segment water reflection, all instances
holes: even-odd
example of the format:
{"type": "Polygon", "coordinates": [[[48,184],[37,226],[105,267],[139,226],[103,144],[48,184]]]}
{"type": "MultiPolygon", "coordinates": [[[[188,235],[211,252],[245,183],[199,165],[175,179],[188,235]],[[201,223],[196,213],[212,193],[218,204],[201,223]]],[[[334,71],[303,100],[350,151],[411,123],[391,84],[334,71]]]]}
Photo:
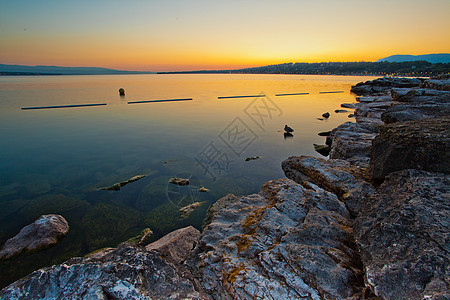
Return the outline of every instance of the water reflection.
{"type": "Polygon", "coordinates": [[[289,132],[284,132],[284,137],[285,141],[287,139],[291,139],[295,136],[291,133],[289,132]]]}

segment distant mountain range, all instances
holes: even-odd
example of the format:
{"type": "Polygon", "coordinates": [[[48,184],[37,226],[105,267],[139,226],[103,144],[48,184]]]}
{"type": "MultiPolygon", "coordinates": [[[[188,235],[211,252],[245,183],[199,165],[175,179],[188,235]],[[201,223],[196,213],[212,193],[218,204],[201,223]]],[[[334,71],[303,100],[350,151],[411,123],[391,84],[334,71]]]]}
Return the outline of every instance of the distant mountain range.
{"type": "Polygon", "coordinates": [[[13,65],[0,64],[0,75],[105,75],[128,74],[150,74],[154,72],[125,71],[105,68],[91,67],[70,67],[48,66],[35,66],[13,65]]]}
{"type": "Polygon", "coordinates": [[[416,55],[394,55],[377,60],[377,62],[384,62],[382,61],[391,62],[396,62],[417,61],[426,61],[432,63],[450,63],[450,54],[448,53],[440,53],[442,54],[438,54],[416,55]]]}

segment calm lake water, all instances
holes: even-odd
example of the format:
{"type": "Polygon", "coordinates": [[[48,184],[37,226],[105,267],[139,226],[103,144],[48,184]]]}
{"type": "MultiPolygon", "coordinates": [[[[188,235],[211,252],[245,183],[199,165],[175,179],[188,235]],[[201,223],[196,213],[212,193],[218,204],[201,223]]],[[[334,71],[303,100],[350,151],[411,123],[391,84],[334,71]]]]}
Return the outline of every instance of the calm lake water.
{"type": "Polygon", "coordinates": [[[333,113],[344,102],[352,102],[356,99],[349,91],[352,85],[369,77],[296,75],[146,75],[13,77],[0,77],[0,245],[43,214],[62,214],[70,225],[69,233],[54,247],[31,254],[24,254],[0,263],[0,288],[38,268],[61,262],[73,256],[81,256],[103,247],[112,247],[136,235],[146,227],[154,232],[153,240],[180,227],[192,225],[200,229],[208,206],[227,193],[242,194],[256,193],[266,181],[284,177],[280,164],[288,156],[301,154],[319,156],[313,149],[313,143],[324,144],[324,138],[317,135],[318,132],[327,131],[349,120],[348,113],[333,113]],[[79,104],[106,103],[105,106],[33,110],[21,110],[22,107],[79,104]],[[137,175],[148,175],[144,178],[123,187],[118,191],[98,190],[137,175]],[[178,210],[182,207],[199,201],[204,203],[188,217],[182,218],[178,210]],[[193,101],[127,104],[131,101],[170,99],[191,98],[193,101]],[[167,182],[173,177],[190,178],[191,185],[182,187],[167,182]],[[283,130],[285,123],[295,130],[292,137],[284,137],[283,130]],[[218,99],[219,96],[266,95],[257,97],[218,99]],[[317,120],[327,110],[332,115],[326,120],[317,120]],[[126,90],[126,97],[120,97],[117,90],[122,87],[126,90]],[[276,96],[289,93],[310,93],[306,95],[276,96]],[[247,157],[262,156],[258,160],[244,161],[247,157]],[[197,192],[200,187],[210,189],[207,193],[197,192]],[[320,93],[343,90],[343,93],[320,93]]]}

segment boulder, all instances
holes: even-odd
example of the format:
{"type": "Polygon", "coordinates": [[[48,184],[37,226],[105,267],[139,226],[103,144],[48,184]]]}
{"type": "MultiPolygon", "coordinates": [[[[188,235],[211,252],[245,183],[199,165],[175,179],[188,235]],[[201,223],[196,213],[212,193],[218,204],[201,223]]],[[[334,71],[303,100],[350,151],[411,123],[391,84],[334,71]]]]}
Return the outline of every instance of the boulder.
{"type": "Polygon", "coordinates": [[[169,257],[178,263],[182,263],[187,257],[191,252],[197,244],[200,237],[200,231],[191,226],[189,226],[174,231],[164,236],[158,240],[144,247],[148,250],[155,250],[161,253],[165,257],[169,257]]]}
{"type": "Polygon", "coordinates": [[[376,191],[365,179],[366,175],[364,169],[360,169],[352,165],[347,160],[331,159],[327,160],[306,156],[292,156],[282,162],[282,168],[286,176],[298,183],[303,184],[307,181],[313,183],[326,190],[335,194],[345,203],[347,208],[353,216],[357,215],[364,200],[376,191]]]}
{"type": "Polygon", "coordinates": [[[450,269],[449,253],[450,249],[450,199],[449,176],[444,174],[413,170],[409,169],[392,173],[388,175],[376,194],[372,195],[364,204],[355,222],[354,229],[361,252],[362,259],[366,274],[365,279],[366,283],[376,295],[383,299],[450,299],[448,284],[450,269]]]}
{"type": "Polygon", "coordinates": [[[334,195],[312,184],[306,188],[288,179],[281,179],[266,183],[259,194],[239,197],[227,196],[211,218],[211,223],[205,228],[200,241],[191,259],[187,263],[189,267],[198,277],[204,290],[215,299],[259,299],[344,298],[357,297],[362,292],[363,284],[357,250],[353,241],[348,212],[344,204],[334,195]]]}
{"type": "Polygon", "coordinates": [[[41,269],[11,284],[0,292],[0,299],[145,299],[209,299],[197,285],[191,273],[183,266],[164,260],[158,252],[145,250],[144,248],[132,243],[123,243],[115,250],[104,253],[96,258],[92,257],[84,258],[73,258],[62,264],[41,269]]]}
{"type": "Polygon", "coordinates": [[[337,159],[347,159],[353,163],[360,166],[367,167],[369,163],[370,152],[372,141],[376,135],[374,126],[368,126],[368,123],[364,125],[358,123],[346,122],[333,130],[331,134],[331,143],[330,158],[337,159]]]}
{"type": "Polygon", "coordinates": [[[450,78],[448,78],[448,74],[445,75],[438,78],[431,78],[423,82],[420,86],[420,87],[424,88],[428,88],[438,90],[450,91],[450,78]]]}
{"type": "Polygon", "coordinates": [[[429,102],[425,103],[399,103],[393,106],[388,109],[381,115],[381,119],[387,124],[398,122],[402,122],[427,118],[445,117],[450,115],[450,103],[436,103],[429,102]]]}
{"type": "Polygon", "coordinates": [[[324,114],[323,112],[322,117],[327,118],[331,117],[330,116],[330,113],[328,112],[325,113],[324,114]]]}
{"type": "Polygon", "coordinates": [[[69,226],[66,220],[62,216],[49,214],[51,215],[42,215],[34,222],[22,228],[18,234],[12,238],[8,239],[0,252],[0,259],[7,259],[19,254],[23,251],[31,252],[46,248],[58,242],[69,230],[69,226]]]}
{"type": "Polygon", "coordinates": [[[448,150],[450,146],[450,116],[445,118],[427,119],[389,124],[381,128],[380,132],[373,141],[370,162],[371,176],[375,179],[383,179],[387,174],[404,169],[416,169],[437,172],[450,173],[450,153],[448,150]]]}

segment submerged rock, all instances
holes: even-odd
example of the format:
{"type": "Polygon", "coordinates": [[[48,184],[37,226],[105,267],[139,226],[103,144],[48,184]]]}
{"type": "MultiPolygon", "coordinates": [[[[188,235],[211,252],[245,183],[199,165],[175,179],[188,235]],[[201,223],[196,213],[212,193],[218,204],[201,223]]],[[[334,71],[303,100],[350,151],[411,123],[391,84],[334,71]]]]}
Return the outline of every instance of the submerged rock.
{"type": "Polygon", "coordinates": [[[112,185],[112,186],[100,188],[100,190],[112,190],[116,191],[121,189],[120,188],[130,183],[134,182],[143,178],[147,176],[145,175],[137,175],[129,179],[112,185]]]}
{"type": "Polygon", "coordinates": [[[146,229],[142,230],[140,234],[128,240],[127,242],[134,243],[140,245],[144,245],[149,239],[153,234],[153,231],[149,228],[144,228],[146,229]]]}
{"type": "Polygon", "coordinates": [[[248,157],[244,160],[246,161],[255,160],[261,158],[261,156],[254,156],[252,157],[248,157]]]}
{"type": "Polygon", "coordinates": [[[175,262],[170,262],[162,258],[160,253],[153,250],[149,251],[139,246],[129,243],[124,243],[117,248],[97,258],[73,258],[60,265],[40,269],[3,289],[0,293],[0,299],[113,299],[207,299],[206,295],[201,290],[188,270],[175,262]]]}
{"type": "Polygon", "coordinates": [[[384,299],[448,299],[450,295],[448,287],[450,239],[450,188],[449,175],[413,170],[405,170],[389,174],[376,193],[365,201],[354,227],[366,274],[366,283],[376,295],[384,299]]]}
{"type": "Polygon", "coordinates": [[[19,254],[23,251],[31,252],[46,248],[58,242],[60,238],[67,234],[69,226],[66,220],[61,215],[42,215],[41,217],[31,224],[24,227],[20,231],[16,236],[7,240],[0,252],[0,259],[7,259],[19,254]]]}
{"type": "Polygon", "coordinates": [[[172,178],[169,180],[169,184],[170,183],[182,186],[189,185],[190,183],[189,179],[177,178],[172,178]]]}
{"type": "Polygon", "coordinates": [[[203,201],[201,202],[195,202],[179,209],[179,213],[180,212],[182,217],[185,218],[189,216],[192,212],[198,208],[204,203],[206,203],[203,201]]]}
{"type": "Polygon", "coordinates": [[[215,299],[251,299],[348,298],[360,293],[363,285],[362,276],[356,246],[352,238],[349,216],[344,204],[334,195],[312,184],[307,189],[289,179],[281,179],[266,183],[259,194],[239,197],[227,196],[225,201],[217,201],[222,204],[216,209],[211,222],[205,229],[198,245],[187,262],[188,267],[195,273],[205,291],[215,299]]]}

